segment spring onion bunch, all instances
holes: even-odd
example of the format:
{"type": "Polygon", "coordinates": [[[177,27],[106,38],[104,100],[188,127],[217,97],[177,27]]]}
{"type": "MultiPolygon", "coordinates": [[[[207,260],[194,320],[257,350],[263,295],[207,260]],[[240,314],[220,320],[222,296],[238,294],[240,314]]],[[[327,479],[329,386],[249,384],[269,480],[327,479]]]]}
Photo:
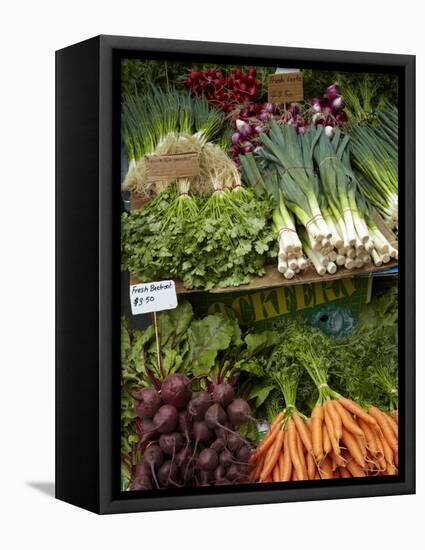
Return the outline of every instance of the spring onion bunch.
{"type": "Polygon", "coordinates": [[[370,122],[364,125],[353,124],[351,146],[354,165],[362,176],[358,178],[361,191],[365,198],[379,211],[381,215],[395,227],[398,227],[398,112],[396,108],[389,106],[384,110],[376,113],[376,123],[370,122]]]}
{"type": "Polygon", "coordinates": [[[307,266],[304,254],[319,275],[334,274],[340,266],[349,269],[360,268],[373,262],[377,267],[397,257],[397,251],[376,226],[373,211],[359,191],[358,179],[351,167],[349,153],[349,138],[336,129],[331,139],[322,126],[312,127],[307,133],[297,136],[290,126],[273,128],[268,136],[262,136],[263,148],[252,155],[240,156],[243,178],[258,194],[266,192],[274,198],[275,209],[273,214],[274,226],[279,244],[279,259],[278,268],[286,278],[291,278],[307,266]]]}
{"type": "MultiPolygon", "coordinates": [[[[219,136],[224,123],[224,117],[221,112],[210,107],[206,99],[202,97],[191,97],[189,93],[172,90],[168,92],[152,88],[150,92],[142,97],[137,95],[128,96],[123,100],[122,122],[122,135],[129,163],[129,169],[123,184],[123,188],[147,194],[150,189],[146,179],[146,171],[144,161],[144,154],[166,154],[190,152],[197,152],[201,156],[204,146],[219,136]]],[[[202,172],[202,157],[200,161],[202,172]]]]}

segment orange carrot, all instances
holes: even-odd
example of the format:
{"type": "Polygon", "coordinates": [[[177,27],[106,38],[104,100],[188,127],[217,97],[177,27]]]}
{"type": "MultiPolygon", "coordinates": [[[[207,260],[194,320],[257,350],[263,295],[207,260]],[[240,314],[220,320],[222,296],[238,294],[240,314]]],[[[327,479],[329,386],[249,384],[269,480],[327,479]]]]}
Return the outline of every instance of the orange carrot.
{"type": "Polygon", "coordinates": [[[390,446],[394,451],[398,451],[398,443],[396,438],[389,423],[389,418],[381,411],[376,407],[370,407],[369,414],[376,420],[380,427],[382,431],[385,438],[390,446]]]}
{"type": "Polygon", "coordinates": [[[259,457],[259,460],[255,467],[252,471],[249,480],[254,481],[258,480],[262,470],[263,469],[266,456],[264,453],[263,455],[259,457]]]}
{"type": "Polygon", "coordinates": [[[334,406],[335,400],[327,400],[324,405],[324,407],[327,411],[332,422],[334,427],[334,435],[338,443],[342,434],[342,420],[340,416],[334,406]]]}
{"type": "Polygon", "coordinates": [[[347,410],[337,400],[333,400],[333,405],[337,413],[340,417],[343,425],[347,430],[356,435],[363,436],[363,431],[347,410]]]}
{"type": "Polygon", "coordinates": [[[393,452],[381,429],[378,429],[377,432],[380,442],[382,446],[385,460],[387,465],[387,470],[389,465],[392,466],[394,465],[393,452]]]}
{"type": "Polygon", "coordinates": [[[280,477],[279,462],[276,462],[272,472],[272,476],[273,482],[278,482],[280,481],[280,477]]]}
{"type": "Polygon", "coordinates": [[[275,418],[271,424],[270,427],[271,431],[272,429],[273,431],[283,419],[284,415],[284,411],[281,411],[275,418]]]}
{"type": "Polygon", "coordinates": [[[337,467],[343,467],[345,466],[345,462],[344,458],[340,455],[335,454],[333,451],[332,451],[330,456],[332,461],[333,466],[335,463],[335,470],[336,468],[337,467]]]}
{"type": "Polygon", "coordinates": [[[256,450],[254,454],[255,454],[257,459],[258,459],[258,457],[264,453],[266,453],[273,444],[275,442],[278,432],[278,426],[275,426],[273,429],[270,427],[266,435],[262,441],[261,441],[256,450]]]}
{"type": "Polygon", "coordinates": [[[357,463],[361,468],[365,468],[366,465],[365,461],[365,457],[362,453],[361,449],[359,446],[358,442],[354,436],[344,428],[342,436],[342,440],[345,446],[348,450],[352,457],[357,463]]]}
{"type": "Polygon", "coordinates": [[[297,444],[297,434],[294,422],[293,422],[292,417],[288,422],[287,426],[288,434],[288,448],[291,458],[292,463],[298,479],[299,480],[303,479],[304,474],[304,470],[299,456],[297,444]]]}
{"type": "Polygon", "coordinates": [[[379,450],[375,434],[373,429],[363,420],[358,418],[359,425],[365,436],[367,448],[373,454],[371,455],[377,456],[379,450]]]}
{"type": "Polygon", "coordinates": [[[279,429],[274,444],[270,448],[267,454],[263,469],[260,476],[260,481],[262,481],[269,477],[272,473],[273,469],[276,464],[278,460],[279,454],[281,451],[284,437],[284,433],[282,429],[279,429]]]}
{"type": "Polygon", "coordinates": [[[297,433],[296,428],[295,426],[298,457],[299,457],[302,469],[302,478],[300,479],[306,480],[308,479],[307,466],[302,442],[298,432],[297,433]]]}
{"type": "Polygon", "coordinates": [[[320,405],[316,405],[313,410],[311,414],[311,424],[312,442],[313,452],[318,462],[323,458],[323,444],[322,435],[323,413],[323,407],[320,405]]]}
{"type": "Polygon", "coordinates": [[[367,455],[367,451],[366,442],[364,435],[362,436],[361,437],[353,434],[353,436],[356,440],[363,456],[365,457],[367,455]]]}
{"type": "Polygon", "coordinates": [[[263,439],[259,444],[254,454],[256,459],[258,459],[258,456],[267,450],[273,442],[277,434],[277,429],[281,420],[283,419],[284,413],[282,410],[275,418],[271,424],[266,434],[263,439]]]}
{"type": "Polygon", "coordinates": [[[375,419],[365,411],[358,404],[351,400],[344,397],[342,397],[338,400],[342,406],[357,417],[362,418],[366,422],[367,422],[375,427],[377,423],[375,419]]]}
{"type": "Polygon", "coordinates": [[[328,432],[325,424],[324,422],[322,427],[323,441],[323,448],[325,452],[326,456],[327,455],[331,452],[332,448],[330,441],[328,432]]]}
{"type": "Polygon", "coordinates": [[[353,477],[366,477],[366,475],[363,469],[357,464],[355,460],[352,460],[347,462],[347,466],[346,467],[353,477]]]}
{"type": "Polygon", "coordinates": [[[386,469],[385,475],[396,475],[397,471],[397,470],[394,465],[390,464],[387,465],[387,471],[386,469]]]}
{"type": "Polygon", "coordinates": [[[346,467],[340,467],[339,470],[342,478],[350,478],[352,477],[349,471],[346,467]]]}
{"type": "Polygon", "coordinates": [[[331,461],[329,457],[327,455],[322,461],[320,465],[319,471],[321,479],[329,479],[333,478],[333,474],[331,461]]]}
{"type": "Polygon", "coordinates": [[[288,448],[288,444],[289,438],[287,430],[285,430],[284,441],[283,465],[281,476],[282,481],[289,481],[291,478],[292,469],[292,465],[291,456],[288,448]]]}
{"type": "MultiPolygon", "coordinates": [[[[279,455],[278,461],[279,471],[279,481],[284,481],[283,478],[284,470],[285,466],[284,455],[284,450],[282,450],[279,455]]],[[[283,444],[283,449],[285,448],[283,444]]]]}
{"type": "Polygon", "coordinates": [[[313,450],[312,445],[312,441],[309,429],[303,421],[298,413],[299,412],[295,412],[292,417],[296,426],[297,431],[301,439],[303,444],[307,451],[311,453],[313,450]]]}
{"type": "Polygon", "coordinates": [[[388,419],[395,436],[398,441],[398,425],[396,421],[393,416],[388,414],[388,415],[384,413],[388,419]]]}
{"type": "Polygon", "coordinates": [[[307,471],[308,479],[310,480],[315,479],[315,474],[316,476],[317,470],[316,465],[312,454],[308,452],[306,454],[307,467],[307,471]]]}
{"type": "Polygon", "coordinates": [[[329,409],[326,407],[324,407],[324,419],[332,449],[337,455],[341,453],[340,452],[339,440],[337,440],[335,432],[335,428],[333,423],[332,418],[329,413],[329,409]]]}

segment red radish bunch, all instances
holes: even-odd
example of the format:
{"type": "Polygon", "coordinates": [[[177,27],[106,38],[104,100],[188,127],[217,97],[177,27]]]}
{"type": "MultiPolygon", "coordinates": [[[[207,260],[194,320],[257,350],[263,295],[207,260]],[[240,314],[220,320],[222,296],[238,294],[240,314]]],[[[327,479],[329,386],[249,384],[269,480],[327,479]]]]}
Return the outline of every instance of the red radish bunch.
{"type": "Polygon", "coordinates": [[[204,95],[213,106],[229,114],[238,105],[244,104],[254,101],[262,87],[262,82],[256,79],[256,69],[252,67],[245,72],[239,69],[235,69],[229,74],[225,74],[217,68],[213,68],[197,71],[191,70],[185,82],[185,83],[193,95],[204,95]]]}
{"type": "Polygon", "coordinates": [[[138,416],[137,428],[140,439],[141,458],[132,471],[131,490],[219,485],[248,482],[249,460],[253,451],[252,446],[234,429],[252,420],[250,407],[246,401],[235,397],[233,387],[225,383],[213,385],[212,392],[204,391],[192,394],[191,381],[183,374],[173,374],[164,379],[160,391],[150,388],[146,388],[136,393],[135,409],[138,416]]]}
{"type": "Polygon", "coordinates": [[[322,98],[313,98],[309,100],[311,107],[311,120],[314,125],[324,125],[326,134],[330,137],[334,134],[334,129],[336,126],[340,126],[347,122],[347,116],[344,110],[345,103],[339,92],[338,86],[334,83],[327,87],[322,98]]]}

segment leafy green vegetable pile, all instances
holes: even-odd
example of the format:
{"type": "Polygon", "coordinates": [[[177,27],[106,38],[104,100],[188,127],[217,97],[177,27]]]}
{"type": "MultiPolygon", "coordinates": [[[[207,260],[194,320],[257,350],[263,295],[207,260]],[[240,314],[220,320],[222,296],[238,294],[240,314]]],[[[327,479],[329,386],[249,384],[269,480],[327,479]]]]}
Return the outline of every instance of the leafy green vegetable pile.
{"type": "Polygon", "coordinates": [[[174,185],[170,185],[143,209],[122,214],[122,268],[144,281],[171,278],[181,279],[186,288],[201,288],[210,289],[216,287],[236,286],[249,283],[254,277],[264,275],[264,266],[268,258],[276,255],[275,239],[271,223],[272,206],[268,198],[258,198],[249,190],[243,190],[243,199],[239,197],[239,191],[221,190],[205,200],[192,195],[182,199],[174,185]],[[175,201],[190,201],[198,215],[169,215],[170,211],[175,212],[175,201]]]}
{"type": "Polygon", "coordinates": [[[195,380],[194,388],[211,390],[217,384],[224,382],[234,385],[238,395],[249,400],[256,418],[273,419],[283,407],[283,393],[290,391],[289,399],[302,412],[308,415],[317,401],[318,391],[306,368],[316,363],[327,374],[329,386],[365,406],[373,404],[386,411],[398,408],[398,354],[397,328],[398,312],[397,291],[394,287],[380,297],[374,298],[362,313],[357,326],[347,339],[334,340],[320,331],[302,322],[292,321],[277,330],[242,333],[236,318],[226,318],[219,314],[209,315],[196,320],[190,302],[183,301],[177,309],[161,313],[157,316],[160,354],[159,359],[153,325],[143,330],[131,330],[125,318],[122,324],[122,399],[121,403],[122,435],[122,447],[124,470],[128,474],[134,461],[140,430],[134,409],[134,393],[142,387],[160,387],[162,380],[169,374],[180,372],[195,380]]]}

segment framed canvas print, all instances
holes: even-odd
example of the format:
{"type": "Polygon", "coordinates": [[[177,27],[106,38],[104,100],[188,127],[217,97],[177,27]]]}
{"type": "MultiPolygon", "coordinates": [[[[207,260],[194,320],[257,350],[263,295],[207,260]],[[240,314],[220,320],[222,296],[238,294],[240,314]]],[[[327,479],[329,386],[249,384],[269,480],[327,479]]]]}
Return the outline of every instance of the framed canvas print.
{"type": "Polygon", "coordinates": [[[414,299],[414,56],[106,36],[100,36],[56,52],[56,497],[98,513],[111,513],[414,493],[415,488],[414,299]]]}

